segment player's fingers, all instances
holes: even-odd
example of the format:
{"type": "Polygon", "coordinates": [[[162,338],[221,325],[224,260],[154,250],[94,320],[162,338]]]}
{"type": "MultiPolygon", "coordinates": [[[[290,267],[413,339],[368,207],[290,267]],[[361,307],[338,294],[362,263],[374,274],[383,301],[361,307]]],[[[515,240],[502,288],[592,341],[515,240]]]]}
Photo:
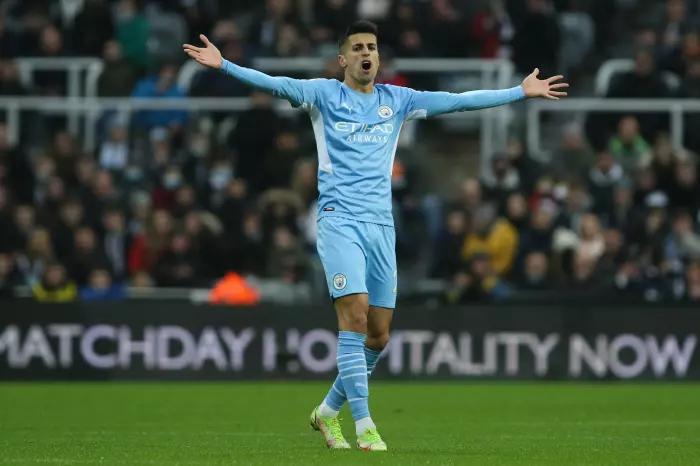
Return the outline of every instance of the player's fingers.
{"type": "Polygon", "coordinates": [[[555,83],[557,84],[552,84],[550,85],[550,89],[555,89],[568,88],[570,84],[566,83],[555,83]]]}
{"type": "Polygon", "coordinates": [[[193,52],[194,53],[199,53],[200,51],[201,50],[197,47],[193,46],[189,44],[184,44],[183,47],[184,50],[193,52]]]}
{"type": "Polygon", "coordinates": [[[531,73],[529,76],[536,77],[539,75],[539,68],[535,68],[531,73]]]}
{"type": "Polygon", "coordinates": [[[560,80],[564,78],[563,75],[557,75],[552,77],[551,77],[546,80],[548,83],[552,83],[552,82],[560,80]]]}
{"type": "Polygon", "coordinates": [[[568,95],[567,92],[563,92],[551,91],[550,90],[549,95],[558,96],[566,96],[568,95]]]}
{"type": "Polygon", "coordinates": [[[207,37],[203,34],[200,34],[199,36],[202,41],[207,47],[211,45],[211,43],[207,37]]]}
{"type": "Polygon", "coordinates": [[[548,94],[544,96],[546,97],[545,98],[549,99],[550,100],[559,100],[559,97],[553,96],[548,94]]]}

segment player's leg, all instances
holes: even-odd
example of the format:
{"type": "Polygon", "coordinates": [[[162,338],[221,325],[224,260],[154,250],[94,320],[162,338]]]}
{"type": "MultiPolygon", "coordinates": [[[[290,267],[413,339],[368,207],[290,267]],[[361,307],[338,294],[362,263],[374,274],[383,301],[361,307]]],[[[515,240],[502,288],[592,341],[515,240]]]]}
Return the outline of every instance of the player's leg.
{"type": "MultiPolygon", "coordinates": [[[[369,296],[368,328],[368,336],[365,350],[368,373],[373,370],[381,352],[388,342],[390,325],[393,317],[393,311],[395,307],[397,287],[397,278],[395,252],[395,239],[393,227],[374,224],[365,224],[366,232],[363,236],[366,242],[364,246],[367,253],[366,284],[369,296]]],[[[376,428],[371,429],[358,429],[357,446],[362,449],[373,451],[387,451],[387,446],[379,434],[376,428]]]]}
{"type": "Polygon", "coordinates": [[[357,228],[357,223],[349,220],[332,218],[323,218],[319,223],[317,246],[327,279],[329,292],[334,301],[339,327],[337,355],[338,368],[341,390],[331,388],[323,404],[314,410],[311,416],[311,426],[322,432],[329,448],[348,448],[349,446],[343,437],[337,417],[338,412],[346,399],[337,392],[349,394],[351,410],[355,419],[364,423],[371,422],[367,402],[367,373],[364,351],[367,329],[368,298],[365,283],[365,254],[361,247],[360,232],[357,228]]]}
{"type": "Polygon", "coordinates": [[[388,343],[390,335],[390,328],[393,317],[393,309],[389,308],[374,306],[369,306],[367,325],[367,340],[365,346],[365,353],[368,371],[368,376],[373,372],[381,353],[388,343]]]}
{"type": "MultiPolygon", "coordinates": [[[[370,377],[376,365],[382,351],[388,342],[390,326],[393,314],[393,309],[371,306],[369,308],[367,323],[367,339],[364,350],[368,377],[370,377]]],[[[319,412],[325,416],[337,416],[340,410],[347,399],[341,378],[338,375],[322,403],[319,407],[319,412]]]]}

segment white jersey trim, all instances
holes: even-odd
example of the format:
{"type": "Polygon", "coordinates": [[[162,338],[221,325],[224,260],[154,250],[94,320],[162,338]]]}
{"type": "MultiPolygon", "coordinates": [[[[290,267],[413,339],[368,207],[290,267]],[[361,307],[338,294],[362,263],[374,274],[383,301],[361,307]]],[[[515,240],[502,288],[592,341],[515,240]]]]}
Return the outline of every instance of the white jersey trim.
{"type": "Polygon", "coordinates": [[[319,170],[328,173],[332,173],[332,165],[327,147],[322,113],[317,106],[310,104],[305,104],[307,106],[313,129],[316,143],[318,156],[319,170]]]}
{"type": "Polygon", "coordinates": [[[405,119],[406,121],[410,120],[419,119],[426,119],[427,117],[427,109],[417,109],[408,113],[405,119]]]}

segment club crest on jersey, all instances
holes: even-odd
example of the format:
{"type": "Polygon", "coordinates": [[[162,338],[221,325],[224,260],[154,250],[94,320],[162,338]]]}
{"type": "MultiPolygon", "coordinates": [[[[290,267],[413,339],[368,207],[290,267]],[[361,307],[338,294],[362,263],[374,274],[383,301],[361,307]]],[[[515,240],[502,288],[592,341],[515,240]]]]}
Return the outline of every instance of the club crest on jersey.
{"type": "Polygon", "coordinates": [[[378,108],[378,115],[382,118],[386,119],[389,118],[393,116],[394,112],[392,108],[386,105],[383,105],[378,108]]]}
{"type": "Polygon", "coordinates": [[[333,280],[333,285],[336,290],[342,290],[346,287],[347,283],[347,280],[344,274],[340,273],[338,273],[334,275],[333,280]]]}

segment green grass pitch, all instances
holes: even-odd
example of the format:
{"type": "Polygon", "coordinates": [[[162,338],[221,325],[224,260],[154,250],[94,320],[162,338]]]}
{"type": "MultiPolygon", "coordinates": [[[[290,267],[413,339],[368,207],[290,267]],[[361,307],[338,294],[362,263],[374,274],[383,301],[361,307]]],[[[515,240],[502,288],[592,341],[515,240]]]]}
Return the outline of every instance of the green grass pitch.
{"type": "MultiPolygon", "coordinates": [[[[232,465],[266,464],[275,465],[347,464],[514,465],[700,465],[700,384],[678,384],[432,383],[405,382],[373,383],[370,401],[373,416],[390,448],[389,453],[367,453],[356,450],[330,453],[325,447],[319,434],[309,429],[308,415],[329,384],[285,382],[249,383],[0,383],[0,465],[62,464],[189,465],[209,464],[232,465]]],[[[354,446],[354,428],[350,414],[344,411],[344,432],[354,446]]]]}

